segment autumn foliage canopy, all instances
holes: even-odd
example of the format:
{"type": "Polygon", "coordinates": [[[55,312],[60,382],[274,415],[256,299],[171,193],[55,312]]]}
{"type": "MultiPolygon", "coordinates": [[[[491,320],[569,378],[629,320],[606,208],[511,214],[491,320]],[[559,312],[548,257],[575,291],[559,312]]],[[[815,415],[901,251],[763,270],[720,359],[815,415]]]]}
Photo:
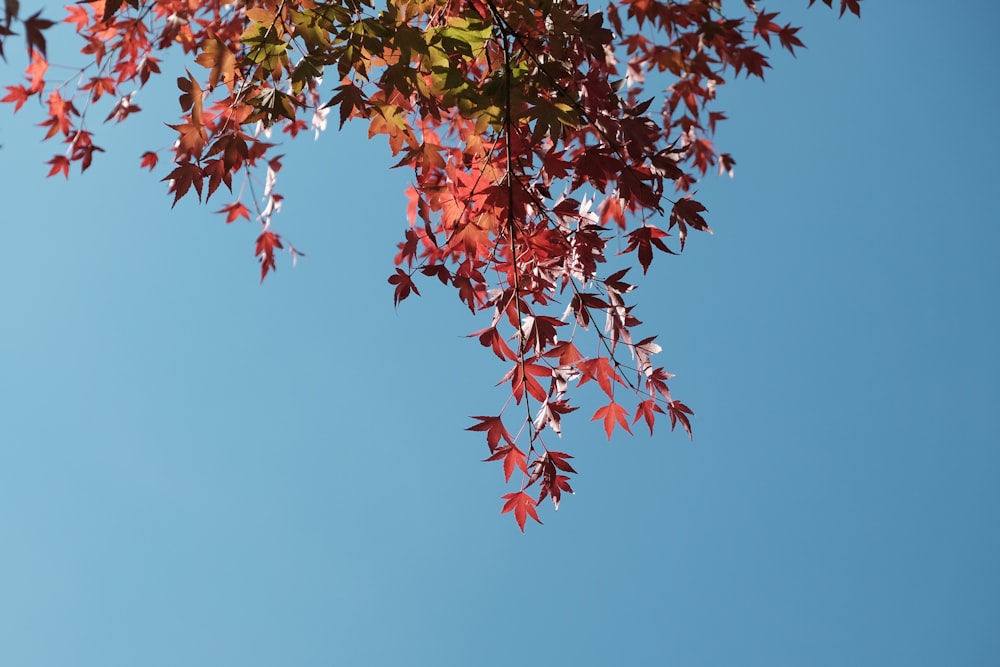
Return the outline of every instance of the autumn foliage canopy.
{"type": "MultiPolygon", "coordinates": [[[[667,386],[673,376],[654,360],[661,349],[654,337],[636,333],[641,322],[630,301],[638,272],[645,273],[656,256],[683,252],[690,230],[709,232],[705,206],[691,197],[693,185],[713,169],[732,173],[735,159],[715,147],[711,134],[726,115],[713,107],[717,87],[736,75],[764,78],[768,48],[800,49],[799,30],[750,0],[606,0],[593,6],[579,0],[379,0],[219,0],[100,0],[67,5],[63,16],[21,15],[16,0],[8,0],[0,35],[0,54],[9,59],[16,36],[28,52],[23,80],[7,86],[3,101],[16,112],[31,104],[42,108],[44,138],[61,144],[48,164],[48,176],[88,170],[102,149],[95,141],[98,125],[122,123],[141,109],[133,100],[137,89],[155,84],[176,85],[179,108],[166,113],[173,147],[133,156],[141,167],[161,172],[173,204],[185,197],[227,199],[218,211],[228,224],[243,219],[261,224],[254,246],[262,280],[277,268],[281,253],[301,254],[273,228],[283,200],[277,189],[279,142],[325,129],[327,121],[365,123],[370,137],[384,137],[399,167],[412,171],[407,217],[390,282],[397,305],[429,281],[452,287],[469,311],[484,314],[483,328],[470,335],[505,364],[508,402],[468,427],[486,437],[487,461],[499,462],[511,490],[503,496],[502,513],[511,512],[521,529],[547,497],[557,508],[574,472],[569,454],[552,447],[577,388],[590,386],[601,399],[593,416],[609,439],[617,428],[628,432],[639,423],[651,432],[662,418],[691,435],[691,411],[667,386]],[[47,37],[70,28],[79,38],[80,68],[57,80],[49,69],[47,37]],[[170,51],[187,60],[184,75],[169,83],[158,75],[170,51]],[[602,271],[613,238],[623,253],[615,270],[602,271]]],[[[860,14],[860,0],[839,0],[838,12],[860,14]]]]}

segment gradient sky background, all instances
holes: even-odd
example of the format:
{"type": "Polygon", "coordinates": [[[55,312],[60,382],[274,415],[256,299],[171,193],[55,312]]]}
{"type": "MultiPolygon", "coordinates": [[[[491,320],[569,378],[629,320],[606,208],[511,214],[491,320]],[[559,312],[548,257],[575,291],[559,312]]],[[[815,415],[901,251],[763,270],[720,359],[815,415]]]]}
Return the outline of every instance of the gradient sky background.
{"type": "MultiPolygon", "coordinates": [[[[141,92],[146,121],[100,130],[96,142],[109,150],[84,177],[44,179],[47,159],[62,148],[43,143],[32,113],[0,112],[6,251],[0,270],[5,314],[0,341],[0,664],[14,667],[356,665],[660,664],[709,666],[996,665],[1000,659],[1000,443],[994,422],[999,398],[997,152],[996,3],[865,3],[861,22],[800,2],[790,12],[809,48],[796,59],[777,54],[765,81],[726,86],[719,106],[731,116],[716,138],[738,160],[736,178],[709,178],[700,190],[716,235],[695,237],[682,258],[660,258],[638,291],[638,314],[660,338],[675,393],[697,411],[694,443],[679,433],[607,440],[582,408],[561,442],[576,458],[575,494],[523,534],[499,511],[504,485],[467,415],[496,413],[502,366],[464,335],[481,327],[449,291],[425,282],[424,297],[394,310],[387,278],[404,223],[403,171],[389,172],[385,147],[352,130],[290,145],[278,188],[288,199],[275,227],[309,255],[293,270],[286,259],[262,287],[251,251],[255,228],[245,223],[226,226],[211,210],[184,202],[171,212],[161,177],[138,172],[139,152],[168,143],[174,109],[141,92]]],[[[3,82],[12,84],[24,66],[14,41],[3,82]]],[[[173,77],[165,77],[163,99],[174,100],[173,77]]]]}

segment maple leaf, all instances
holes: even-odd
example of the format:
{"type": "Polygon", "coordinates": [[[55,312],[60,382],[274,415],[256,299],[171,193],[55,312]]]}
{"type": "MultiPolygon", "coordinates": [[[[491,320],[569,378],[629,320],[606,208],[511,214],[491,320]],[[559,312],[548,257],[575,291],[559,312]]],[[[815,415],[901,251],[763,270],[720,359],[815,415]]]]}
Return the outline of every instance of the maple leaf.
{"type": "Polygon", "coordinates": [[[74,28],[77,33],[83,33],[90,22],[90,17],[84,8],[78,5],[70,5],[65,7],[68,15],[62,22],[74,25],[74,28]]]}
{"type": "Polygon", "coordinates": [[[512,393],[516,402],[520,405],[526,386],[529,395],[539,401],[545,401],[547,392],[534,377],[551,377],[552,372],[550,368],[544,365],[531,363],[516,363],[500,382],[511,380],[512,386],[512,393]]]}
{"type": "Polygon", "coordinates": [[[458,298],[468,306],[470,312],[475,313],[480,293],[476,283],[473,282],[468,276],[460,275],[455,275],[452,279],[453,284],[458,290],[458,298]]]}
{"type": "Polygon", "coordinates": [[[265,231],[260,234],[256,241],[255,248],[255,256],[257,256],[261,264],[261,281],[262,283],[269,270],[276,270],[276,265],[274,255],[275,248],[280,249],[284,247],[281,242],[279,235],[269,231],[265,231]]]}
{"type": "Polygon", "coordinates": [[[559,451],[550,450],[546,452],[549,459],[557,469],[571,473],[576,473],[575,469],[568,463],[567,459],[575,458],[573,456],[559,451]]]}
{"type": "Polygon", "coordinates": [[[537,501],[524,491],[508,493],[502,496],[505,502],[501,511],[501,515],[513,511],[517,523],[523,534],[526,520],[529,515],[538,523],[542,524],[536,511],[537,501]]]}
{"type": "Polygon", "coordinates": [[[37,52],[32,52],[31,61],[25,70],[25,76],[30,80],[30,92],[35,93],[40,93],[44,88],[45,83],[44,78],[49,66],[47,59],[37,52]]]}
{"type": "Polygon", "coordinates": [[[631,430],[627,421],[628,411],[621,405],[612,400],[609,404],[599,408],[591,419],[592,422],[602,418],[605,432],[609,441],[616,423],[626,431],[631,434],[631,430]]]}
{"type": "Polygon", "coordinates": [[[152,74],[159,74],[160,71],[158,63],[161,62],[155,56],[147,55],[140,61],[137,73],[141,84],[144,85],[148,82],[149,78],[152,74]]]}
{"type": "Polygon", "coordinates": [[[203,174],[209,178],[209,183],[206,198],[206,202],[210,199],[212,195],[217,189],[219,185],[224,183],[231,192],[232,190],[232,174],[224,159],[217,159],[215,160],[206,160],[202,169],[203,174]]]}
{"type": "Polygon", "coordinates": [[[369,129],[369,139],[379,134],[388,134],[390,147],[393,157],[401,151],[404,142],[412,148],[418,145],[407,120],[405,112],[398,105],[381,103],[375,105],[375,113],[369,112],[368,116],[370,120],[369,129]]]}
{"type": "Polygon", "coordinates": [[[91,102],[97,102],[104,94],[113,94],[116,90],[116,84],[114,79],[110,77],[91,77],[86,84],[80,86],[80,90],[91,90],[91,102]]]}
{"type": "Polygon", "coordinates": [[[562,492],[573,493],[568,476],[559,474],[560,472],[577,473],[568,461],[572,456],[562,452],[548,450],[534,461],[532,465],[532,474],[526,486],[530,486],[540,479],[540,490],[537,502],[541,503],[546,496],[551,496],[555,509],[558,510],[562,492]]]}
{"type": "Polygon", "coordinates": [[[639,402],[636,411],[635,416],[632,423],[635,424],[640,418],[644,418],[652,436],[653,430],[655,419],[655,413],[663,413],[663,411],[654,399],[648,399],[639,402]]]}
{"type": "Polygon", "coordinates": [[[770,37],[772,32],[778,32],[781,27],[772,20],[778,16],[777,12],[772,13],[760,12],[757,15],[753,30],[753,34],[761,36],[769,46],[770,44],[770,37]]]}
{"type": "Polygon", "coordinates": [[[502,460],[504,469],[505,481],[509,482],[511,476],[515,468],[521,469],[524,473],[528,473],[526,454],[512,443],[505,446],[497,448],[491,456],[484,460],[484,462],[502,460]]]}
{"type": "Polygon", "coordinates": [[[201,167],[194,163],[189,162],[179,163],[177,167],[161,180],[164,181],[169,181],[169,191],[175,194],[172,208],[189,190],[193,184],[200,200],[202,191],[203,179],[203,172],[201,167]]]}
{"type": "Polygon", "coordinates": [[[638,369],[641,375],[648,376],[652,375],[653,369],[650,357],[661,352],[663,347],[654,342],[656,337],[652,336],[642,340],[633,346],[633,351],[636,357],[638,369]]]}
{"type": "Polygon", "coordinates": [[[688,416],[695,414],[687,406],[679,401],[671,401],[668,405],[668,412],[671,423],[671,431],[679,421],[683,428],[687,431],[689,438],[693,439],[691,425],[688,416]]]}
{"type": "Polygon", "coordinates": [[[331,100],[322,107],[327,108],[334,106],[339,106],[340,128],[342,129],[347,120],[356,116],[367,116],[366,112],[368,101],[362,90],[346,78],[343,83],[334,90],[338,91],[331,100]]]}
{"type": "Polygon", "coordinates": [[[399,245],[401,249],[394,261],[397,265],[405,262],[411,267],[417,254],[419,237],[417,232],[413,229],[408,229],[405,233],[405,241],[399,245]]]}
{"type": "Polygon", "coordinates": [[[199,124],[189,123],[183,123],[178,125],[166,124],[166,125],[178,132],[178,146],[183,153],[196,158],[201,155],[207,141],[207,133],[204,127],[199,124]]]}
{"type": "Polygon", "coordinates": [[[81,172],[86,171],[91,166],[94,152],[104,152],[104,149],[93,144],[91,140],[91,133],[83,130],[76,132],[71,138],[67,138],[67,142],[71,144],[70,148],[71,154],[70,159],[74,161],[80,161],[81,165],[81,172]]]}
{"type": "Polygon", "coordinates": [[[178,99],[182,111],[186,112],[190,112],[191,125],[200,130],[202,129],[202,116],[204,93],[197,80],[186,69],[187,77],[178,77],[176,81],[178,87],[182,92],[178,99]]]}
{"type": "Polygon", "coordinates": [[[47,101],[48,107],[48,119],[38,125],[49,128],[44,138],[48,139],[61,132],[64,136],[69,135],[72,127],[71,117],[80,115],[71,100],[62,97],[58,90],[53,90],[50,94],[47,101]]]}
{"type": "Polygon", "coordinates": [[[513,441],[509,433],[504,425],[500,416],[473,416],[472,418],[480,421],[480,423],[465,429],[471,431],[485,431],[487,434],[487,443],[491,451],[495,451],[501,439],[513,446],[513,441]]]}
{"type": "Polygon", "coordinates": [[[43,57],[47,57],[46,50],[46,42],[43,31],[55,25],[53,21],[40,18],[41,11],[39,11],[23,21],[26,43],[29,53],[36,50],[43,57]]]}
{"type": "Polygon", "coordinates": [[[647,375],[646,381],[650,391],[658,393],[668,401],[672,401],[666,382],[674,376],[661,368],[657,368],[647,375]]]}
{"type": "Polygon", "coordinates": [[[610,275],[604,281],[605,288],[610,292],[618,295],[625,294],[633,290],[635,286],[631,284],[626,283],[622,280],[629,270],[629,268],[625,268],[610,275]]]}
{"type": "Polygon", "coordinates": [[[542,430],[547,424],[556,434],[561,436],[561,419],[562,415],[575,411],[578,407],[569,405],[565,400],[551,400],[543,403],[539,410],[533,423],[536,431],[542,430]]]}
{"type": "Polygon", "coordinates": [[[747,76],[753,75],[763,80],[764,78],[764,69],[770,67],[767,57],[754,48],[750,47],[739,51],[739,55],[736,63],[737,73],[739,73],[740,66],[745,67],[747,71],[747,76]]]}
{"type": "Polygon", "coordinates": [[[795,47],[804,47],[803,42],[795,35],[801,28],[794,27],[789,24],[787,24],[779,30],[778,33],[779,40],[783,47],[785,48],[794,55],[794,51],[795,47]]]}
{"type": "Polygon", "coordinates": [[[701,215],[706,209],[702,204],[688,197],[683,197],[675,202],[670,215],[669,228],[678,225],[680,244],[683,251],[687,234],[687,225],[699,230],[712,233],[707,223],[701,215]]]}
{"type": "Polygon", "coordinates": [[[556,327],[565,326],[566,323],[550,316],[525,316],[521,331],[522,349],[534,348],[536,354],[540,354],[542,350],[555,343],[557,338],[557,331],[556,327]]]}
{"type": "Polygon", "coordinates": [[[156,153],[151,151],[146,151],[141,155],[140,168],[147,168],[151,171],[154,169],[158,161],[158,157],[156,153]]]}
{"type": "Polygon", "coordinates": [[[583,358],[576,346],[570,341],[562,341],[552,346],[543,356],[557,359],[560,367],[573,366],[583,358]]]}
{"type": "Polygon", "coordinates": [[[0,102],[15,104],[14,111],[16,113],[34,92],[20,84],[14,86],[5,86],[8,94],[0,100],[0,102]]]}
{"type": "Polygon", "coordinates": [[[410,295],[411,291],[419,296],[419,291],[413,281],[411,276],[400,269],[396,269],[396,273],[388,278],[388,282],[396,286],[394,292],[394,304],[398,307],[399,303],[410,295]]]}
{"type": "Polygon", "coordinates": [[[576,365],[581,374],[580,380],[578,386],[582,386],[592,379],[596,380],[600,387],[609,398],[613,396],[614,391],[612,382],[616,382],[624,386],[626,384],[612,366],[608,358],[602,356],[594,358],[578,361],[576,365]]]}
{"type": "Polygon", "coordinates": [[[230,93],[233,92],[235,80],[236,57],[223,42],[213,37],[206,40],[202,45],[202,52],[194,61],[210,70],[208,84],[210,90],[214,89],[220,80],[226,85],[230,93]]]}
{"type": "Polygon", "coordinates": [[[645,274],[652,261],[653,255],[652,248],[655,247],[661,251],[670,254],[676,254],[665,245],[661,239],[670,235],[652,225],[646,225],[636,229],[628,234],[629,243],[623,252],[627,253],[638,249],[638,258],[645,274]]]}
{"type": "Polygon", "coordinates": [[[117,122],[121,122],[131,114],[137,112],[142,111],[140,107],[132,103],[133,92],[120,98],[106,118],[104,122],[109,122],[113,117],[117,122]]]}
{"type": "Polygon", "coordinates": [[[250,220],[249,211],[245,205],[238,201],[228,204],[215,213],[226,213],[226,224],[229,224],[241,217],[250,220]]]}
{"type": "MultiPolygon", "coordinates": [[[[243,137],[239,133],[231,132],[223,135],[217,139],[206,153],[206,157],[219,155],[225,171],[232,172],[240,168],[244,162],[250,158],[249,149],[243,137]]],[[[280,171],[280,163],[275,163],[279,166],[274,172],[280,171]]]]}
{"type": "Polygon", "coordinates": [[[47,175],[48,178],[58,173],[62,172],[67,179],[69,176],[70,162],[69,158],[64,155],[56,155],[46,163],[53,165],[47,175]]]}
{"type": "Polygon", "coordinates": [[[469,335],[469,337],[478,336],[480,343],[485,347],[490,347],[496,356],[502,360],[507,360],[514,361],[518,359],[517,355],[513,351],[506,343],[503,337],[495,327],[491,327],[477,331],[469,335]]]}
{"type": "Polygon", "coordinates": [[[540,486],[540,491],[538,499],[539,504],[547,496],[551,497],[555,510],[558,510],[561,499],[561,495],[563,491],[572,494],[574,493],[569,483],[569,479],[567,476],[555,474],[550,478],[544,478],[540,486]]]}

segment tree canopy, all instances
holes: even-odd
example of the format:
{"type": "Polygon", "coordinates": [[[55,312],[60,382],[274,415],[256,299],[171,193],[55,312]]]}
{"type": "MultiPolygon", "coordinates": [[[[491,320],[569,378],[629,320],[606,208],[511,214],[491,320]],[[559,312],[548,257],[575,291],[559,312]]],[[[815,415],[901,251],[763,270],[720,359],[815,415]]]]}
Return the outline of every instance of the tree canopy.
{"type": "MultiPolygon", "coordinates": [[[[331,112],[336,123],[364,122],[371,138],[384,136],[397,167],[411,170],[406,227],[389,278],[396,304],[419,292],[423,280],[454,288],[464,308],[486,315],[485,327],[470,335],[506,365],[510,398],[468,428],[485,435],[489,461],[499,461],[511,490],[503,496],[502,512],[511,512],[521,529],[546,497],[557,507],[564,493],[571,493],[572,455],[553,447],[564,415],[577,409],[570,394],[588,383],[602,399],[592,418],[608,436],[641,423],[651,432],[663,417],[690,435],[692,410],[670,392],[671,373],[653,359],[663,350],[652,335],[641,334],[632,294],[639,269],[644,275],[657,255],[682,253],[691,230],[709,232],[705,206],[693,197],[694,185],[712,170],[731,174],[736,161],[713,143],[712,134],[727,115],[713,105],[718,87],[736,76],[764,78],[768,48],[801,49],[799,30],[752,1],[609,0],[593,8],[577,0],[388,0],[380,7],[372,0],[157,0],[110,0],[70,4],[60,22],[74,28],[82,43],[80,69],[61,80],[49,71],[46,35],[57,23],[39,13],[21,17],[17,1],[6,3],[6,21],[0,27],[0,55],[20,34],[29,59],[22,82],[7,86],[3,101],[18,111],[31,101],[41,104],[43,138],[63,143],[48,163],[50,176],[88,170],[96,159],[96,125],[122,123],[141,109],[132,101],[138,89],[159,82],[160,65],[171,51],[186,59],[185,75],[177,79],[179,114],[164,110],[175,138],[171,149],[137,154],[138,167],[161,171],[172,203],[190,195],[206,201],[237,193],[218,210],[229,224],[241,219],[259,223],[255,246],[262,281],[277,268],[281,253],[302,254],[275,230],[280,207],[278,138],[324,131],[331,112]],[[609,240],[620,239],[624,257],[609,264],[609,240]]],[[[839,0],[838,12],[860,14],[860,0],[839,0]]]]}

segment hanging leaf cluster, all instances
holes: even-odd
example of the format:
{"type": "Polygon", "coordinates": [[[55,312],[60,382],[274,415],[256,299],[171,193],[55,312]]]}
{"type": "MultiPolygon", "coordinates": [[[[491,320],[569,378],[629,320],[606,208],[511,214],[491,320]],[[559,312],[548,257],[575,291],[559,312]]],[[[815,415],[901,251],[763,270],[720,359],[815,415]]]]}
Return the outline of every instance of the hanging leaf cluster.
{"type": "MultiPolygon", "coordinates": [[[[715,146],[712,135],[726,115],[714,107],[717,88],[738,75],[764,79],[770,45],[792,52],[803,46],[796,28],[750,0],[611,0],[593,7],[579,0],[389,0],[378,6],[371,0],[98,0],[69,5],[61,22],[79,35],[84,66],[69,80],[51,79],[45,34],[57,24],[37,13],[23,19],[10,1],[0,33],[0,56],[14,35],[22,35],[29,59],[22,82],[7,86],[2,101],[17,111],[34,99],[41,105],[43,138],[64,144],[49,162],[48,176],[87,170],[102,149],[94,143],[95,108],[106,105],[95,119],[117,125],[142,109],[132,101],[137,90],[157,80],[166,51],[180,51],[189,67],[176,81],[177,112],[171,148],[138,154],[140,168],[162,171],[170,199],[231,197],[218,211],[228,223],[254,220],[261,225],[253,245],[262,280],[279,267],[279,253],[302,254],[271,227],[283,201],[276,188],[282,164],[276,136],[321,133],[331,112],[337,124],[363,123],[370,138],[384,138],[398,166],[413,174],[407,192],[409,217],[389,280],[397,306],[432,281],[453,288],[464,307],[486,319],[472,337],[505,365],[509,400],[492,414],[477,416],[468,430],[485,434],[488,461],[500,463],[505,481],[515,489],[503,496],[502,512],[512,514],[521,530],[547,497],[557,509],[564,493],[571,493],[572,456],[553,447],[579,388],[591,387],[599,398],[593,417],[608,438],[641,422],[651,433],[661,417],[690,435],[692,410],[671,393],[671,374],[655,360],[662,351],[654,336],[638,336],[639,317],[632,300],[638,270],[645,274],[657,256],[682,253],[691,230],[711,232],[692,187],[710,171],[732,174],[735,160],[715,146]]],[[[839,0],[839,12],[860,15],[860,0],[839,0]]]]}

